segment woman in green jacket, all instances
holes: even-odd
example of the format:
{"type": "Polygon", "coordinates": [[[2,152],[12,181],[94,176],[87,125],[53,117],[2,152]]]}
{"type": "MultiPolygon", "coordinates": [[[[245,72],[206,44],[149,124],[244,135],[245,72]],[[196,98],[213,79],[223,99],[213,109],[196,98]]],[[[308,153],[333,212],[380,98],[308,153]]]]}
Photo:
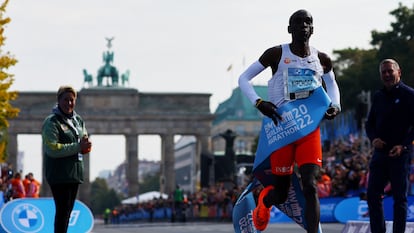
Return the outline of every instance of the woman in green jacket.
{"type": "Polygon", "coordinates": [[[52,112],[44,121],[42,129],[42,136],[44,156],[45,177],[51,189],[55,204],[56,211],[54,223],[55,233],[66,233],[68,227],[70,215],[74,205],[78,190],[79,184],[83,183],[83,174],[84,170],[83,163],[83,154],[89,153],[91,149],[91,143],[88,139],[85,125],[82,119],[74,110],[76,103],[77,92],[70,86],[61,86],[57,93],[57,105],[53,108],[52,112]]]}

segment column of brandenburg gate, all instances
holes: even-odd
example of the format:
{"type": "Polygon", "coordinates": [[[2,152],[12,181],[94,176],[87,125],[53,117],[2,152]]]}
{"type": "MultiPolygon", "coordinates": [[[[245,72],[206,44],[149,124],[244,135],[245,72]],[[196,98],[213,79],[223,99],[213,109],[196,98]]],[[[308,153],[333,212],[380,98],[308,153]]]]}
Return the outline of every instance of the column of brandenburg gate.
{"type": "MultiPolygon", "coordinates": [[[[200,162],[201,153],[209,153],[211,149],[211,127],[213,118],[209,105],[210,94],[178,93],[141,93],[132,88],[98,87],[81,89],[78,93],[76,110],[83,118],[93,141],[93,135],[124,135],[126,140],[126,177],[130,196],[137,195],[139,191],[138,180],[138,135],[155,134],[161,137],[161,169],[160,186],[161,192],[170,193],[175,189],[174,151],[174,135],[194,135],[197,140],[197,151],[195,161],[195,168],[192,174],[197,179],[192,179],[198,184],[193,184],[196,188],[200,181],[200,162]]],[[[8,162],[17,165],[18,146],[17,139],[18,134],[40,134],[43,121],[56,103],[56,92],[19,92],[18,100],[12,101],[13,106],[19,108],[20,112],[17,118],[10,120],[8,149],[9,155],[8,162]]],[[[90,180],[89,167],[90,162],[89,156],[85,156],[85,181],[80,190],[79,198],[88,203],[90,180]]],[[[43,178],[42,187],[47,189],[41,191],[46,195],[51,195],[46,182],[43,178]]]]}

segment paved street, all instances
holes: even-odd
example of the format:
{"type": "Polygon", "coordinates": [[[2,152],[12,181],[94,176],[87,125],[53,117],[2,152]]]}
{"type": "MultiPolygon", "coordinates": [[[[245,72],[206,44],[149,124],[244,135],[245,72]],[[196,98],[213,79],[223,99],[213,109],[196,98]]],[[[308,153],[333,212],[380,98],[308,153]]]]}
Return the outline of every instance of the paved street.
{"type": "MultiPolygon", "coordinates": [[[[134,232],[145,233],[230,233],[234,232],[233,225],[230,223],[204,222],[171,223],[164,222],[158,223],[147,223],[131,224],[109,225],[105,225],[99,222],[96,222],[92,233],[130,233],[134,232]]],[[[272,233],[276,232],[287,233],[304,233],[305,231],[296,224],[291,224],[283,223],[281,224],[270,224],[266,230],[262,233],[272,233]]],[[[339,223],[331,224],[322,224],[323,233],[340,233],[344,227],[344,225],[339,223]]]]}

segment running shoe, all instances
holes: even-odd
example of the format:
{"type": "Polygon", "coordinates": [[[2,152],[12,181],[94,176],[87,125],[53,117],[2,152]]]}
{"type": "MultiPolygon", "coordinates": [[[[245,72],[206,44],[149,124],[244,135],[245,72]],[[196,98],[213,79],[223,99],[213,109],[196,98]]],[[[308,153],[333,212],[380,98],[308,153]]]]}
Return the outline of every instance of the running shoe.
{"type": "Polygon", "coordinates": [[[267,208],[263,202],[264,197],[268,194],[270,190],[274,189],[273,185],[269,185],[262,190],[259,195],[257,207],[253,210],[253,221],[254,225],[257,230],[261,231],[265,230],[267,226],[270,219],[270,211],[272,207],[267,208]]]}

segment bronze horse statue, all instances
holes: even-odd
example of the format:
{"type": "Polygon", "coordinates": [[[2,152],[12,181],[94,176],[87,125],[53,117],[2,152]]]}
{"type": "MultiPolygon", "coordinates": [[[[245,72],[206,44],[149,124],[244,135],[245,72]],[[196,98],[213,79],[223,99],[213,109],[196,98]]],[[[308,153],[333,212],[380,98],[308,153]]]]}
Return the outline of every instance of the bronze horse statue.
{"type": "MultiPolygon", "coordinates": [[[[112,84],[112,86],[118,86],[118,84],[119,76],[117,68],[111,64],[113,60],[114,54],[113,52],[107,51],[103,53],[103,60],[105,64],[105,65],[100,68],[99,68],[97,76],[98,86],[102,86],[103,79],[107,77],[111,78],[112,84]]],[[[106,86],[110,86],[108,82],[106,86]]]]}
{"type": "Polygon", "coordinates": [[[129,80],[130,72],[128,69],[126,72],[121,75],[122,85],[123,86],[124,86],[128,83],[129,85],[129,80]]]}
{"type": "Polygon", "coordinates": [[[88,73],[86,69],[83,69],[84,79],[84,83],[87,83],[90,87],[93,83],[93,79],[92,75],[88,73]]]}

